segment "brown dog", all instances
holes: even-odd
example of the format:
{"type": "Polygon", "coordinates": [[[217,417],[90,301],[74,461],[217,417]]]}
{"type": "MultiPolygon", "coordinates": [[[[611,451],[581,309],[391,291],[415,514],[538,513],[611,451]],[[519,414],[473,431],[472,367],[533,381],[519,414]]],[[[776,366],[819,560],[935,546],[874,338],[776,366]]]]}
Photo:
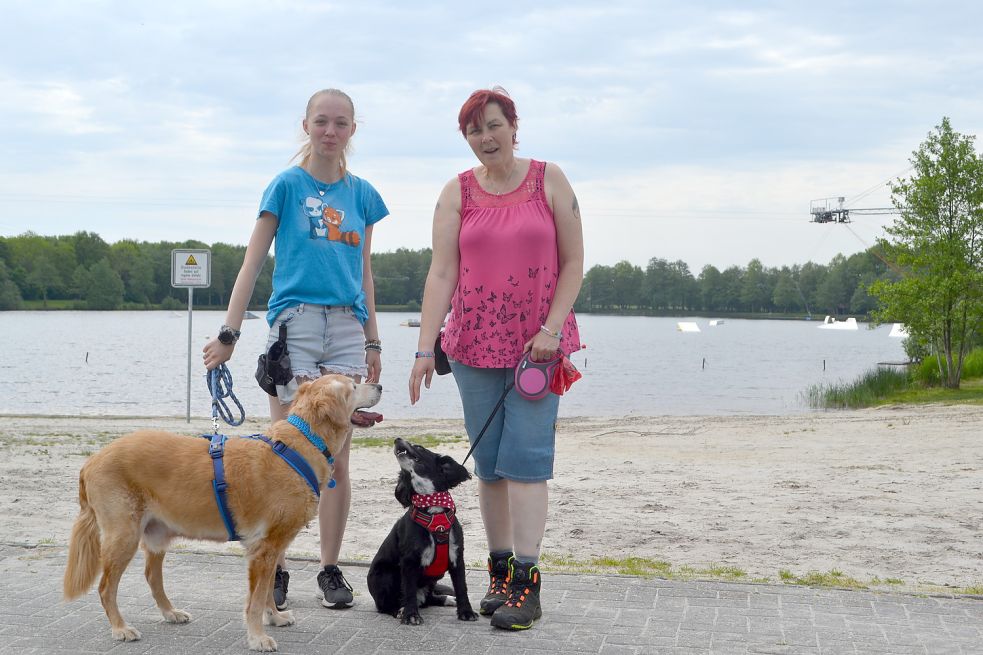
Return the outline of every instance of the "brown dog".
{"type": "MultiPolygon", "coordinates": [[[[145,429],[122,437],[92,456],[81,469],[79,481],[80,513],[72,530],[63,592],[68,601],[86,593],[101,570],[99,593],[115,639],[127,641],[140,639],[140,633],[124,621],[117,606],[117,589],[122,574],[141,543],[146,557],[145,576],[166,622],[187,623],[190,614],[174,608],[163,590],[162,565],[167,546],[173,537],[226,541],[229,537],[218,510],[212,485],[214,475],[208,439],[145,429]]],[[[276,651],[276,642],[264,632],[263,624],[282,626],[295,623],[291,612],[278,612],[273,604],[272,585],[276,561],[305,524],[316,515],[318,500],[310,486],[263,441],[232,438],[226,443],[224,461],[228,503],[248,559],[249,585],[245,614],[249,648],[261,651],[276,651]]],[[[355,410],[375,405],[381,397],[380,384],[356,384],[345,376],[329,375],[300,386],[291,412],[305,421],[334,454],[342,448],[355,410]]],[[[315,473],[322,493],[333,469],[324,455],[291,422],[277,421],[267,435],[299,453],[315,473]]]]}

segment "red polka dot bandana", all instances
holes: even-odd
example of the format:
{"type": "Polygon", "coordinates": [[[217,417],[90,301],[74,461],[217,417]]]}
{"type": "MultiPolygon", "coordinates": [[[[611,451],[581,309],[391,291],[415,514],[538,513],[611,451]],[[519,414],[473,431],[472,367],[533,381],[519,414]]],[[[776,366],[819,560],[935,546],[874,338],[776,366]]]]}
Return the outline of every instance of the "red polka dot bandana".
{"type": "Polygon", "coordinates": [[[441,507],[453,510],[455,509],[455,504],[449,492],[437,492],[430,494],[414,494],[411,500],[413,505],[418,508],[441,507]]]}

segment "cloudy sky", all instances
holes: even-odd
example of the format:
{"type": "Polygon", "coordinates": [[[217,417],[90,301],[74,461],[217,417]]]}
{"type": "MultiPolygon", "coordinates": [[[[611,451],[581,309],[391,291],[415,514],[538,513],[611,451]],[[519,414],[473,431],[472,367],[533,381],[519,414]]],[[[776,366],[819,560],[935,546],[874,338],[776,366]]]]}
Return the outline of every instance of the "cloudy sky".
{"type": "Polygon", "coordinates": [[[587,266],[627,260],[644,267],[651,257],[686,261],[695,275],[706,263],[722,268],[759,258],[766,266],[829,261],[836,253],[857,253],[873,243],[892,216],[858,216],[850,226],[809,223],[810,200],[843,195],[854,209],[889,206],[887,182],[907,173],[909,156],[945,115],[959,132],[978,135],[983,127],[983,6],[973,2],[667,2],[645,1],[480,3],[351,1],[337,4],[315,0],[120,2],[0,1],[0,235],[95,232],[111,243],[121,239],[247,243],[261,192],[271,177],[288,165],[300,142],[304,105],[315,89],[342,88],[354,98],[359,125],[351,169],[377,186],[393,214],[376,228],[375,250],[428,247],[433,204],[446,179],[475,163],[456,127],[457,111],[472,89],[501,84],[518,105],[520,155],[555,161],[567,172],[583,208],[587,266]]]}

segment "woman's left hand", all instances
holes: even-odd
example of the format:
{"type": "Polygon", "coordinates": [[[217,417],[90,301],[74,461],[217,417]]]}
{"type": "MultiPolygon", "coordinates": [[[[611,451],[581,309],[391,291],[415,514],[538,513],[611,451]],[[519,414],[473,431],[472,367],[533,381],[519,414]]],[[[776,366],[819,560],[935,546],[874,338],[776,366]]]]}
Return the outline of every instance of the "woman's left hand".
{"type": "Polygon", "coordinates": [[[365,381],[369,383],[378,383],[380,379],[382,367],[381,358],[381,353],[375,350],[366,350],[366,354],[367,376],[365,381]]]}
{"type": "Polygon", "coordinates": [[[536,361],[546,361],[554,358],[559,347],[560,339],[546,334],[543,332],[539,332],[525,344],[523,352],[531,352],[532,359],[536,361]]]}

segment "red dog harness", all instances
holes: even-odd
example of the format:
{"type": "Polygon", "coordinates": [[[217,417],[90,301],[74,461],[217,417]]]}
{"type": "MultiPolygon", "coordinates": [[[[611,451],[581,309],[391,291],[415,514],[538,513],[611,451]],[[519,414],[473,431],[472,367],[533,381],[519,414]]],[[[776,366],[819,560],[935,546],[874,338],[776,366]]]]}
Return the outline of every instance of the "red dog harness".
{"type": "Polygon", "coordinates": [[[450,530],[455,519],[455,504],[449,492],[438,492],[433,494],[414,494],[411,499],[413,506],[411,510],[413,520],[429,531],[435,544],[434,560],[423,572],[425,576],[439,578],[447,572],[449,565],[449,542],[450,530]],[[445,512],[431,513],[426,510],[435,507],[444,508],[445,512]]]}

